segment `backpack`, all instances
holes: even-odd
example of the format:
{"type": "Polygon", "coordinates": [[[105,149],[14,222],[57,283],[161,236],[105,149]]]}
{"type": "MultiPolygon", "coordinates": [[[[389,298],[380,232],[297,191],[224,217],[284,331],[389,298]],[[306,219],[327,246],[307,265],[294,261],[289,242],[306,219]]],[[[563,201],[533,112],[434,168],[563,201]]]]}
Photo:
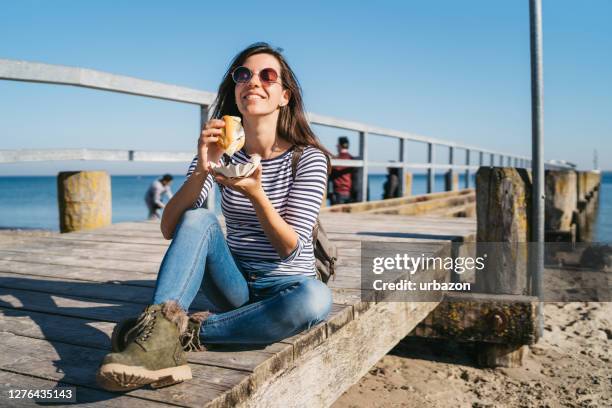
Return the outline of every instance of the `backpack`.
{"type": "MultiPolygon", "coordinates": [[[[315,263],[317,278],[327,284],[331,276],[335,281],[335,271],[337,259],[337,248],[328,238],[318,216],[316,222],[313,227],[312,240],[315,258],[315,263]]],[[[295,181],[299,161],[303,152],[304,147],[296,145],[292,157],[292,177],[295,181]]]]}

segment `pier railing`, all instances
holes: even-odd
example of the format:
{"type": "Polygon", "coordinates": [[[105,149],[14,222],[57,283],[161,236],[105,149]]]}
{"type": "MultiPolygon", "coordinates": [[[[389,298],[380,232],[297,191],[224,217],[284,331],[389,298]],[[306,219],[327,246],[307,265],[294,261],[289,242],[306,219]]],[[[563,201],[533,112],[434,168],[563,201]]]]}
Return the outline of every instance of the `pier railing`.
{"type": "MultiPolygon", "coordinates": [[[[434,178],[437,170],[444,170],[452,177],[454,172],[463,172],[465,187],[469,187],[470,174],[483,165],[531,168],[531,159],[527,157],[434,138],[403,131],[378,127],[362,123],[309,113],[308,117],[311,124],[355,132],[359,135],[359,155],[353,160],[332,159],[332,165],[358,168],[361,174],[361,201],[367,201],[367,188],[369,169],[376,167],[399,168],[402,182],[400,188],[404,188],[407,174],[410,169],[421,169],[427,171],[427,193],[434,192],[434,178]],[[368,147],[373,135],[399,139],[399,145],[397,161],[391,162],[377,162],[369,159],[368,147]],[[427,149],[427,157],[423,163],[415,163],[407,161],[406,146],[409,141],[425,144],[427,149]],[[448,148],[448,158],[446,163],[435,162],[439,148],[448,148]],[[465,152],[464,164],[459,164],[458,154],[461,149],[465,152]]],[[[4,59],[0,59],[0,79],[7,80],[74,86],[140,96],[196,105],[200,108],[201,125],[207,122],[216,94],[184,87],[82,68],[4,59]]],[[[187,162],[192,160],[194,152],[165,152],[125,150],[77,149],[25,149],[23,150],[0,150],[0,163],[31,161],[68,160],[147,161],[154,162],[187,162]]],[[[546,163],[546,168],[553,169],[574,168],[570,163],[553,161],[546,163]]],[[[210,209],[214,206],[214,194],[210,194],[208,203],[210,209]]]]}

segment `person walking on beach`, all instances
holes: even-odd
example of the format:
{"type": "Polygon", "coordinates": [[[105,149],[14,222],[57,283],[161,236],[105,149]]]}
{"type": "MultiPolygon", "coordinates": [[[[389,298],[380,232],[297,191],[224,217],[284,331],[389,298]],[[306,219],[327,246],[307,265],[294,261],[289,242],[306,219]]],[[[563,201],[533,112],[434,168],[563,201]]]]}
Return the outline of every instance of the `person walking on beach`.
{"type": "MultiPolygon", "coordinates": [[[[333,192],[330,197],[331,205],[338,204],[342,204],[351,202],[352,178],[354,168],[342,166],[333,166],[330,178],[332,180],[333,192]]],[[[334,158],[346,160],[352,160],[353,158],[349,151],[349,141],[347,137],[343,136],[338,138],[338,142],[337,146],[338,154],[334,158]]]]}
{"type": "Polygon", "coordinates": [[[156,387],[174,384],[191,378],[191,370],[186,361],[185,350],[204,350],[210,344],[269,344],[297,334],[325,320],[331,310],[332,298],[330,289],[316,277],[312,235],[326,188],[330,165],[330,155],[315,136],[307,120],[297,79],[281,52],[265,43],[256,43],[242,51],[233,59],[220,85],[212,114],[198,140],[198,152],[188,169],[186,181],[167,204],[161,218],[161,233],[172,241],[160,266],[154,293],[149,305],[139,317],[125,321],[116,326],[112,339],[113,351],[105,357],[97,373],[98,383],[105,389],[119,391],[134,389],[147,384],[156,387]],[[244,147],[229,158],[232,164],[247,163],[255,153],[261,157],[261,163],[250,177],[230,179],[214,172],[209,163],[220,163],[224,152],[217,143],[225,122],[219,118],[225,115],[241,117],[246,137],[244,147]],[[215,214],[202,207],[214,182],[219,184],[227,234],[225,238],[215,214]],[[187,315],[189,308],[200,290],[211,305],[211,309],[187,315]]]}
{"type": "Polygon", "coordinates": [[[173,178],[170,174],[165,174],[161,178],[156,180],[151,184],[146,193],[144,198],[149,212],[148,216],[148,220],[159,219],[158,210],[162,209],[166,206],[162,201],[162,195],[166,195],[169,201],[172,197],[172,192],[170,188],[173,178]]]}

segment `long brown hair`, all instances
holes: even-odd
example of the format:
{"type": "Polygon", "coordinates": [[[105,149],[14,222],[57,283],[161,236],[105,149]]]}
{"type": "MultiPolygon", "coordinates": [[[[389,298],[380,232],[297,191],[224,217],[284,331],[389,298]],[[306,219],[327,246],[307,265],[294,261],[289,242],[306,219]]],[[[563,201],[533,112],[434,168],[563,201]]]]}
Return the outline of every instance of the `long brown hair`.
{"type": "Polygon", "coordinates": [[[328,164],[328,174],[331,168],[331,154],[321,143],[311,128],[307,119],[303,103],[301,88],[297,79],[282,53],[281,49],[272,48],[267,42],[258,42],[249,46],[235,56],[226,72],[218,90],[212,114],[212,118],[219,118],[225,115],[242,116],[237,107],[235,96],[235,84],[232,78],[232,72],[244,63],[249,56],[264,53],[274,56],[278,61],[281,67],[281,81],[283,88],[290,91],[290,98],[288,104],[280,108],[277,126],[277,132],[284,139],[294,145],[303,147],[312,146],[320,150],[325,154],[328,164]]]}

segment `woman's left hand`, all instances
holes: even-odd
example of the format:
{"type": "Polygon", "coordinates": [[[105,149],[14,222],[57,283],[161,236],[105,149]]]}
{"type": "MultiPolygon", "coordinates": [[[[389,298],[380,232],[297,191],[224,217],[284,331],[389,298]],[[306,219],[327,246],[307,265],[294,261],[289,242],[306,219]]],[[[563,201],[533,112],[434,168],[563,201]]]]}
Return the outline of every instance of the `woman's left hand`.
{"type": "Polygon", "coordinates": [[[225,186],[241,193],[249,199],[262,190],[261,177],[262,168],[261,163],[249,177],[235,178],[229,178],[213,171],[213,176],[217,182],[225,186]]]}

